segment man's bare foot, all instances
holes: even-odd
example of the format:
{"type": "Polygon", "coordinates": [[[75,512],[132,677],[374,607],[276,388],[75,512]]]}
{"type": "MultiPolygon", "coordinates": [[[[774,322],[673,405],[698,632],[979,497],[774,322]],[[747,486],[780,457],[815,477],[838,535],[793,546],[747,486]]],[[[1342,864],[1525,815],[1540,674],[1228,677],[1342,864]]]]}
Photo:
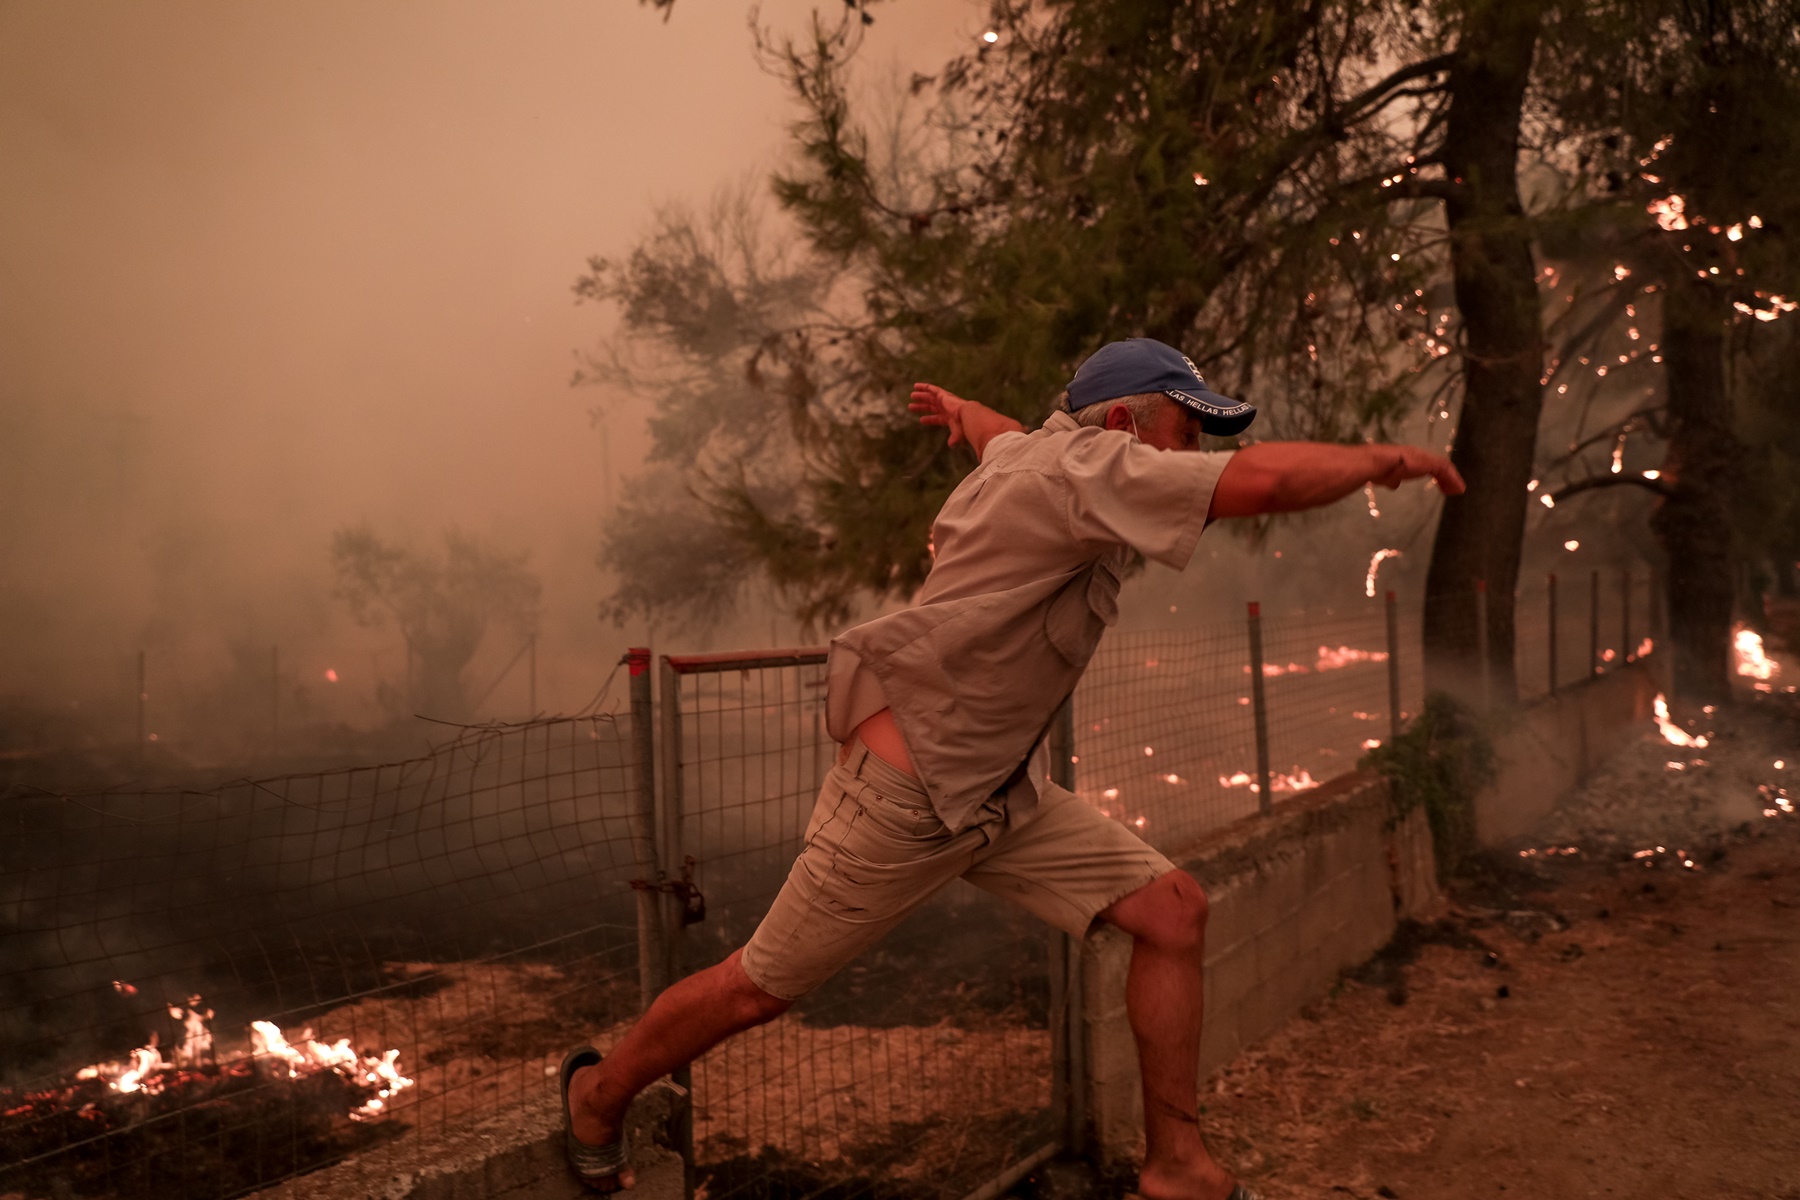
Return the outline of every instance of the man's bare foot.
{"type": "MultiPolygon", "coordinates": [[[[617,1142],[623,1134],[623,1118],[610,1118],[594,1103],[598,1096],[599,1065],[577,1068],[570,1077],[569,1098],[571,1129],[576,1139],[589,1145],[602,1146],[617,1142]]],[[[628,1167],[610,1180],[583,1180],[583,1186],[591,1191],[604,1194],[635,1187],[635,1173],[628,1167]]]]}
{"type": "Polygon", "coordinates": [[[1236,1186],[1236,1179],[1209,1158],[1182,1162],[1146,1163],[1139,1176],[1138,1193],[1144,1200],[1229,1200],[1236,1186]]]}

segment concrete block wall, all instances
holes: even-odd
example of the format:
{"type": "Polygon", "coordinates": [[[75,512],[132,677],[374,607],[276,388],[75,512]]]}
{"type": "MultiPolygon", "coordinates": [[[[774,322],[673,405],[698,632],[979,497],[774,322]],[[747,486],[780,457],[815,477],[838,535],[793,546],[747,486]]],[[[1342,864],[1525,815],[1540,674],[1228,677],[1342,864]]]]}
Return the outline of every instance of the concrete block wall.
{"type": "Polygon", "coordinates": [[[1518,712],[1494,737],[1498,771],[1496,780],[1475,799],[1476,836],[1481,845],[1496,845],[1527,834],[1594,768],[1650,728],[1657,682],[1649,663],[1637,663],[1565,689],[1518,712]]]}
{"type": "MultiPolygon", "coordinates": [[[[1282,806],[1271,816],[1254,818],[1219,831],[1173,858],[1200,881],[1208,894],[1205,1017],[1200,1066],[1203,1077],[1282,1024],[1332,987],[1342,971],[1367,959],[1390,939],[1400,918],[1429,916],[1439,902],[1429,829],[1421,810],[1394,821],[1387,781],[1373,776],[1352,774],[1282,806]]],[[[1124,1007],[1124,981],[1130,953],[1130,940],[1109,928],[1086,940],[1083,977],[1090,1144],[1105,1158],[1130,1157],[1142,1134],[1142,1101],[1136,1054],[1124,1007]]]]}

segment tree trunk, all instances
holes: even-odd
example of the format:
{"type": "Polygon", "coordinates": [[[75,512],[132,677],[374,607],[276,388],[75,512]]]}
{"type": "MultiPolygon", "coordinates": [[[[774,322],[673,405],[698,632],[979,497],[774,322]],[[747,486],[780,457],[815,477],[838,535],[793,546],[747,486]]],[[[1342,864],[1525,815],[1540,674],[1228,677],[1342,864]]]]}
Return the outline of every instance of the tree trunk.
{"type": "Polygon", "coordinates": [[[1531,237],[1519,195],[1517,168],[1521,111],[1543,15],[1538,0],[1469,0],[1459,38],[1443,154],[1454,188],[1446,203],[1454,291],[1464,332],[1464,395],[1451,458],[1469,485],[1465,495],[1446,498],[1427,573],[1424,642],[1427,686],[1468,697],[1478,676],[1477,583],[1486,580],[1488,596],[1488,641],[1495,701],[1508,704],[1517,697],[1514,670],[1514,599],[1542,399],[1543,340],[1531,237]]]}
{"type": "Polygon", "coordinates": [[[1718,298],[1706,282],[1677,279],[1664,296],[1662,349],[1670,443],[1661,479],[1672,491],[1651,520],[1666,557],[1665,591],[1673,664],[1672,690],[1679,698],[1696,703],[1720,703],[1729,700],[1734,571],[1731,541],[1733,485],[1745,459],[1734,432],[1733,402],[1725,382],[1726,328],[1718,298]]]}

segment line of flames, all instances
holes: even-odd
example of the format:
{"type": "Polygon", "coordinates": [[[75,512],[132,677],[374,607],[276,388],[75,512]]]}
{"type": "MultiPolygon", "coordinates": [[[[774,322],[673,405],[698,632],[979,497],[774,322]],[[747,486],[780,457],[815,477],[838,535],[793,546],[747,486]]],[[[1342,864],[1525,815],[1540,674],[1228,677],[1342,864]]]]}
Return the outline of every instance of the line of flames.
{"type": "MultiPolygon", "coordinates": [[[[1310,666],[1292,662],[1285,664],[1266,662],[1261,665],[1265,677],[1322,672],[1368,663],[1385,663],[1390,655],[1385,651],[1372,651],[1342,645],[1335,647],[1320,645],[1318,649],[1316,662],[1310,666]]],[[[1247,664],[1240,670],[1245,674],[1250,674],[1250,668],[1247,664]]]]}
{"type": "MultiPolygon", "coordinates": [[[[251,1052],[247,1057],[257,1066],[291,1080],[329,1070],[374,1095],[347,1115],[353,1120],[367,1120],[381,1113],[394,1095],[413,1086],[415,1081],[399,1072],[397,1048],[366,1056],[352,1049],[348,1037],[327,1044],[316,1040],[311,1029],[303,1029],[296,1042],[289,1040],[279,1026],[265,1019],[250,1022],[251,1052]]],[[[134,1049],[124,1061],[96,1064],[77,1071],[78,1080],[101,1079],[114,1093],[156,1095],[164,1090],[173,1074],[211,1048],[210,1032],[206,1032],[203,1046],[196,1041],[190,1025],[190,1036],[173,1061],[164,1058],[154,1034],[146,1045],[134,1049]]]]}

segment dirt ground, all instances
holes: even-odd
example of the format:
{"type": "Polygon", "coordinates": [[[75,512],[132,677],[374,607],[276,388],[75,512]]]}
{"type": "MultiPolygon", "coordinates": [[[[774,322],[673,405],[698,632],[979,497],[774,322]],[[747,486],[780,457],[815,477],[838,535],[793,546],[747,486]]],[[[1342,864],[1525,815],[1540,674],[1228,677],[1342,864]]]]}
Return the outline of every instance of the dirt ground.
{"type": "MultiPolygon", "coordinates": [[[[1287,1027],[1211,1079],[1203,1096],[1202,1122],[1216,1154],[1269,1200],[1338,1197],[1462,1200],[1467,1197],[1800,1200],[1800,816],[1800,727],[1790,703],[1769,700],[1723,714],[1695,714],[1694,732],[1710,732],[1708,747],[1673,748],[1653,733],[1606,767],[1530,841],[1491,856],[1452,889],[1447,915],[1434,925],[1403,930],[1392,947],[1287,1027]]],[[[1098,1194],[1123,1195],[1127,1179],[1098,1194]]]]}

